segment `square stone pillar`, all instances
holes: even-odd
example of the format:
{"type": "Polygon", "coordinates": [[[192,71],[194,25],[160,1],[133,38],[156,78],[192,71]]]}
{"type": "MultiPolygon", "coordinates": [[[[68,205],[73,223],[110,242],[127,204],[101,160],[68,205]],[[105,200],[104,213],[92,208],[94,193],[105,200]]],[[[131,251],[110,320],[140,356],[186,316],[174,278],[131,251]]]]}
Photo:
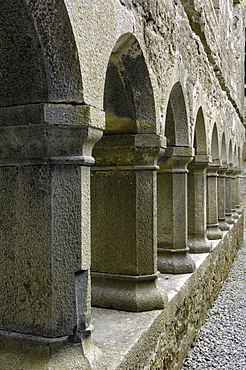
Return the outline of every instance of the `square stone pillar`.
{"type": "Polygon", "coordinates": [[[104,113],[88,106],[78,106],[66,104],[35,104],[27,106],[6,108],[0,108],[0,132],[1,136],[0,151],[0,172],[1,230],[0,279],[1,283],[0,298],[1,335],[11,333],[11,337],[52,343],[64,341],[79,342],[90,334],[90,167],[94,162],[91,153],[93,145],[100,138],[102,133],[100,129],[104,122],[104,113]]]}
{"type": "Polygon", "coordinates": [[[130,311],[141,311],[164,308],[163,296],[157,286],[157,239],[156,218],[157,214],[156,207],[156,162],[161,152],[162,143],[161,137],[154,134],[117,134],[103,136],[102,140],[96,145],[93,153],[96,159],[96,167],[93,168],[91,180],[92,198],[92,305],[130,311]]]}
{"type": "Polygon", "coordinates": [[[195,263],[188,254],[187,239],[188,234],[187,185],[187,166],[193,158],[194,150],[189,147],[168,147],[164,155],[160,158],[158,163],[160,167],[158,171],[158,196],[157,200],[158,208],[158,268],[160,272],[177,274],[182,273],[189,273],[195,271],[195,263]]]}
{"type": "Polygon", "coordinates": [[[232,216],[232,198],[231,179],[231,175],[233,171],[232,166],[232,164],[229,164],[229,167],[227,172],[226,173],[225,183],[226,195],[225,209],[226,221],[229,225],[232,224],[236,223],[235,222],[234,218],[232,216]]]}
{"type": "Polygon", "coordinates": [[[196,155],[193,161],[189,164],[188,169],[189,170],[188,177],[188,246],[191,253],[206,253],[211,251],[211,244],[206,235],[207,225],[206,208],[206,169],[209,163],[211,163],[211,157],[206,155],[196,155]]]}
{"type": "Polygon", "coordinates": [[[207,237],[212,240],[215,239],[221,239],[222,237],[222,233],[220,229],[219,230],[218,215],[218,198],[217,181],[218,175],[217,173],[220,167],[220,163],[214,162],[208,166],[207,171],[207,237]]]}
{"type": "Polygon", "coordinates": [[[242,170],[241,168],[238,168],[236,179],[236,211],[239,215],[242,214],[243,211],[241,205],[241,189],[240,187],[242,175],[241,176],[242,170]]]}
{"type": "Polygon", "coordinates": [[[226,173],[228,169],[228,167],[224,162],[220,168],[219,167],[218,174],[217,184],[218,188],[218,213],[219,227],[221,231],[226,231],[230,228],[227,222],[226,223],[225,206],[226,199],[225,190],[225,183],[226,173]]]}
{"type": "Polygon", "coordinates": [[[232,210],[231,208],[232,213],[232,217],[235,219],[238,219],[239,217],[239,216],[236,209],[236,204],[238,200],[238,185],[237,178],[238,170],[237,168],[233,168],[233,170],[231,174],[231,202],[232,210]]]}

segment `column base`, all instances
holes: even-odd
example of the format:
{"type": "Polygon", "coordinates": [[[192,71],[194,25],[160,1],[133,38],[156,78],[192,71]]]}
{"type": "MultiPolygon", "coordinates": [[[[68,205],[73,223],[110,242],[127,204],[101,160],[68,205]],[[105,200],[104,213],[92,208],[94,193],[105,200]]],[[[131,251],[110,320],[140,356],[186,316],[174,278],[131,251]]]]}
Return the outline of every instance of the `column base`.
{"type": "Polygon", "coordinates": [[[236,211],[238,215],[241,215],[243,212],[242,208],[239,204],[237,207],[236,205],[236,211]]]}
{"type": "Polygon", "coordinates": [[[211,243],[206,236],[202,235],[189,235],[188,238],[188,242],[189,252],[192,253],[208,253],[210,252],[212,248],[212,244],[211,243]]]}
{"type": "Polygon", "coordinates": [[[236,210],[237,209],[233,210],[232,215],[233,218],[235,219],[239,219],[239,216],[236,210]]]}
{"type": "Polygon", "coordinates": [[[235,220],[233,218],[231,212],[230,214],[226,214],[226,216],[225,221],[230,225],[235,223],[235,220]]]}
{"type": "Polygon", "coordinates": [[[44,370],[50,369],[55,370],[67,369],[80,370],[91,370],[95,369],[102,370],[106,370],[105,360],[100,350],[92,343],[91,336],[76,344],[70,343],[67,337],[57,338],[44,338],[24,335],[12,333],[5,335],[3,331],[0,331],[0,369],[21,369],[44,370]]]}
{"type": "Polygon", "coordinates": [[[227,223],[225,218],[221,218],[220,220],[219,218],[219,229],[222,231],[226,231],[230,229],[229,225],[227,224],[229,223],[227,223]]]}
{"type": "Polygon", "coordinates": [[[220,229],[219,230],[219,225],[218,223],[216,224],[207,224],[207,237],[209,240],[213,240],[222,239],[222,233],[220,229]]]}
{"type": "Polygon", "coordinates": [[[92,306],[95,306],[105,308],[109,308],[126,311],[139,312],[159,309],[163,309],[167,301],[167,293],[158,285],[157,274],[137,276],[112,274],[107,273],[91,272],[92,280],[92,306]]]}
{"type": "Polygon", "coordinates": [[[158,248],[158,252],[157,265],[158,269],[161,273],[180,274],[190,273],[194,272],[196,268],[195,263],[189,255],[188,252],[188,248],[184,249],[170,249],[158,248]]]}

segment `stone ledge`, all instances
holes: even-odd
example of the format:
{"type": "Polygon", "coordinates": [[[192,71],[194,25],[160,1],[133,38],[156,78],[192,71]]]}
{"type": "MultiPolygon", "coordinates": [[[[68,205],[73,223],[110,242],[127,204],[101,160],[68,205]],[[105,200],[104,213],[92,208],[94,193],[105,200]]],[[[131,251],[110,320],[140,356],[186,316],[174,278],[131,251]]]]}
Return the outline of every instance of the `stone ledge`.
{"type": "Polygon", "coordinates": [[[191,255],[196,264],[196,269],[195,273],[177,275],[161,274],[158,279],[161,286],[165,288],[168,294],[168,303],[165,309],[139,313],[121,311],[97,308],[92,308],[92,322],[95,328],[92,338],[94,343],[102,352],[110,370],[123,369],[127,370],[134,369],[142,369],[146,366],[151,369],[158,369],[163,368],[173,370],[181,368],[183,361],[205,318],[207,309],[211,306],[219,291],[221,284],[226,277],[229,268],[238,249],[242,242],[243,228],[243,216],[226,232],[224,232],[221,240],[212,241],[212,253],[195,254],[191,255]]]}

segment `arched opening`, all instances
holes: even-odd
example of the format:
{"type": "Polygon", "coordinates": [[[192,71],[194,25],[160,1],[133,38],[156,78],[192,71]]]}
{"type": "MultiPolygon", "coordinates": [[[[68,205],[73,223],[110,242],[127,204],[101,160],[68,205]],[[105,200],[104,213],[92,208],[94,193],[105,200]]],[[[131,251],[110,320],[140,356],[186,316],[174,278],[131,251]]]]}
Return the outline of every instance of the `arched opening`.
{"type": "Polygon", "coordinates": [[[225,133],[223,133],[222,137],[221,152],[221,159],[223,164],[226,163],[227,163],[227,150],[226,146],[225,133]]]}
{"type": "Polygon", "coordinates": [[[155,132],[155,105],[152,87],[144,57],[137,39],[132,34],[125,34],[117,42],[111,54],[108,65],[106,76],[104,94],[104,109],[106,116],[106,124],[105,135],[109,134],[138,133],[150,133],[155,132]]]}
{"type": "Polygon", "coordinates": [[[180,82],[177,82],[173,87],[171,91],[168,103],[166,117],[165,130],[165,134],[167,141],[167,146],[189,146],[188,130],[188,126],[186,106],[182,89],[180,82]]]}
{"type": "Polygon", "coordinates": [[[193,157],[193,149],[189,147],[188,121],[184,96],[180,82],[177,82],[173,87],[170,94],[167,108],[165,128],[165,134],[167,141],[167,147],[163,155],[159,160],[157,191],[158,247],[158,270],[164,273],[173,273],[175,274],[193,272],[195,268],[195,264],[187,253],[187,237],[188,233],[187,216],[187,166],[193,157]]]}
{"type": "Polygon", "coordinates": [[[211,251],[211,244],[206,236],[206,169],[209,163],[209,157],[207,154],[207,143],[205,125],[204,117],[202,108],[200,107],[197,113],[194,136],[193,146],[195,150],[195,157],[188,166],[188,243],[188,247],[190,248],[190,252],[195,253],[205,253],[211,251]]]}
{"type": "Polygon", "coordinates": [[[159,136],[155,135],[155,105],[152,88],[147,68],[142,51],[138,42],[132,34],[126,34],[121,37],[116,44],[110,56],[106,77],[104,99],[104,107],[106,115],[106,129],[102,139],[94,146],[93,155],[96,161],[96,166],[92,168],[91,183],[92,228],[92,303],[96,306],[132,311],[141,311],[163,307],[163,300],[155,285],[156,279],[156,216],[155,212],[156,186],[156,162],[159,155],[161,145],[159,136]],[[142,289],[147,289],[149,293],[143,300],[141,294],[142,289]],[[115,294],[109,294],[109,286],[115,294]],[[139,294],[132,293],[136,290],[139,294]]]}
{"type": "Polygon", "coordinates": [[[219,153],[219,149],[218,134],[217,127],[215,123],[213,129],[212,134],[211,147],[211,151],[212,161],[214,162],[219,161],[220,158],[219,153]]]}
{"type": "Polygon", "coordinates": [[[222,239],[222,234],[220,228],[219,230],[218,213],[218,172],[221,166],[219,150],[219,145],[218,132],[216,122],[213,127],[210,152],[212,157],[212,164],[208,166],[207,175],[207,235],[208,239],[222,239]]]}
{"type": "Polygon", "coordinates": [[[226,142],[225,138],[225,134],[224,132],[222,136],[221,147],[221,166],[218,170],[218,177],[217,181],[218,193],[218,213],[219,227],[221,231],[225,231],[229,230],[229,226],[227,222],[226,221],[225,209],[226,197],[226,172],[228,171],[227,154],[226,142]]]}
{"type": "Polygon", "coordinates": [[[195,128],[194,138],[194,142],[193,146],[195,149],[195,154],[198,155],[207,155],[207,143],[206,134],[204,117],[202,108],[200,107],[197,114],[195,128]]]}
{"type": "Polygon", "coordinates": [[[233,155],[232,146],[232,142],[230,138],[229,145],[228,158],[228,162],[231,166],[233,163],[233,155]]]}

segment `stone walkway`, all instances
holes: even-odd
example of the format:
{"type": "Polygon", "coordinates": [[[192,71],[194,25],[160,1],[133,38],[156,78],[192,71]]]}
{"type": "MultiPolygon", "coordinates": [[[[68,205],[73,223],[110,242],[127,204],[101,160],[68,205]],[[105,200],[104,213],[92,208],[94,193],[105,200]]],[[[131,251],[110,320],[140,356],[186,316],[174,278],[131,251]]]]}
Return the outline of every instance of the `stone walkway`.
{"type": "Polygon", "coordinates": [[[200,370],[213,369],[233,370],[235,369],[246,370],[246,232],[245,230],[244,242],[235,259],[227,279],[220,293],[213,306],[207,314],[206,321],[201,330],[195,345],[188,356],[181,370],[200,370]]]}

